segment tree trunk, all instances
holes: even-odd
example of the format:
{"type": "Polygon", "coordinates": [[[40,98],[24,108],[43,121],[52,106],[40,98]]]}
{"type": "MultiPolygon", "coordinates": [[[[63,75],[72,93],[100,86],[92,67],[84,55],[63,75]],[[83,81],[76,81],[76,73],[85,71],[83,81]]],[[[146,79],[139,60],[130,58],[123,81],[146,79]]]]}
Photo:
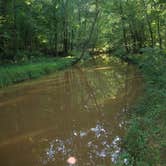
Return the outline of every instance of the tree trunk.
{"type": "Polygon", "coordinates": [[[18,46],[18,42],[17,27],[17,21],[16,6],[16,0],[13,0],[13,49],[14,57],[15,57],[17,52],[18,46]]]}
{"type": "Polygon", "coordinates": [[[90,30],[88,39],[86,40],[83,47],[82,52],[79,58],[74,62],[72,63],[74,64],[78,63],[84,56],[84,55],[86,51],[86,49],[90,42],[95,28],[97,20],[99,15],[98,0],[96,0],[96,12],[94,20],[92,24],[91,30],[90,30]]]}
{"type": "Polygon", "coordinates": [[[119,3],[120,7],[119,5],[120,10],[121,22],[123,34],[124,47],[125,47],[127,53],[129,53],[130,49],[129,51],[127,39],[127,34],[125,26],[125,23],[123,17],[123,9],[122,5],[121,0],[120,1],[120,5],[119,3]]]}
{"type": "Polygon", "coordinates": [[[5,48],[4,47],[5,43],[4,39],[5,40],[3,35],[4,29],[4,25],[3,24],[6,18],[6,13],[7,15],[6,10],[7,5],[5,0],[1,0],[0,3],[0,17],[1,15],[0,19],[0,23],[2,24],[0,28],[1,28],[0,31],[0,51],[1,53],[5,51],[4,50],[5,48]]]}
{"type": "Polygon", "coordinates": [[[161,50],[162,48],[162,39],[160,31],[160,19],[158,15],[157,23],[157,27],[158,37],[160,48],[161,50]]]}
{"type": "Polygon", "coordinates": [[[150,19],[149,18],[147,11],[147,7],[144,0],[142,0],[145,11],[146,9],[145,13],[147,22],[150,35],[151,41],[151,47],[154,47],[154,39],[153,32],[150,19]]]}

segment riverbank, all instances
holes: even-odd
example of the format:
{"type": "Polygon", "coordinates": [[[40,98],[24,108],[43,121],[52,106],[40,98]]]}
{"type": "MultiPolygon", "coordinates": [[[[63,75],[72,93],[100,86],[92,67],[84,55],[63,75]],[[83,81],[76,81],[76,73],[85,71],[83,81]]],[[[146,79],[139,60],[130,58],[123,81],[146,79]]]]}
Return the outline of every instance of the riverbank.
{"type": "Polygon", "coordinates": [[[32,79],[38,78],[44,75],[46,75],[56,71],[64,69],[68,67],[72,64],[75,59],[76,58],[70,57],[65,57],[63,58],[46,58],[38,62],[30,62],[25,64],[21,64],[5,65],[0,67],[0,88],[6,87],[6,86],[17,83],[32,79]]]}
{"type": "Polygon", "coordinates": [[[157,51],[158,50],[150,50],[146,51],[141,55],[129,56],[128,58],[138,65],[143,75],[145,84],[144,90],[144,94],[139,100],[138,104],[131,111],[131,119],[129,123],[129,127],[126,135],[124,143],[124,147],[125,151],[122,156],[123,162],[127,157],[128,161],[128,165],[139,166],[157,166],[155,165],[161,166],[166,164],[166,158],[164,157],[166,150],[166,91],[166,57],[165,53],[157,51]]]}

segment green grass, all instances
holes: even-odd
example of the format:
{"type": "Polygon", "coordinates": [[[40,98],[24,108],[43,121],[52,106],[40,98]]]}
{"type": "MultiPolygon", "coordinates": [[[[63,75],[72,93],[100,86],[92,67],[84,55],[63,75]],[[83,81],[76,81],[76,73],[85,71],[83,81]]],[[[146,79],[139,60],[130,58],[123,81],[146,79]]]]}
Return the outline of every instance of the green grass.
{"type": "Polygon", "coordinates": [[[125,151],[122,155],[122,159],[127,158],[129,162],[128,165],[135,166],[162,166],[166,165],[165,152],[166,154],[166,54],[162,52],[154,50],[146,50],[143,55],[129,56],[131,60],[133,60],[139,67],[143,75],[145,84],[144,95],[140,98],[138,103],[135,108],[131,110],[131,117],[128,130],[125,139],[124,143],[124,147],[125,151]]]}
{"type": "Polygon", "coordinates": [[[41,76],[54,72],[54,71],[63,69],[71,65],[74,60],[74,58],[66,57],[64,58],[52,58],[44,59],[39,62],[34,62],[25,64],[15,65],[4,65],[0,67],[0,88],[6,87],[6,86],[17,83],[32,79],[41,77],[41,76]]]}

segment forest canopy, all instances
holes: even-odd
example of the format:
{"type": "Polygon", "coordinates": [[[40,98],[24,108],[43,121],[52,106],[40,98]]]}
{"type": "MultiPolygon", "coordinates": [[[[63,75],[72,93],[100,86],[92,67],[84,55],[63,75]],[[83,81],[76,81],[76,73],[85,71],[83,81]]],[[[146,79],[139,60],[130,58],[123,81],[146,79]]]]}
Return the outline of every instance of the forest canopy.
{"type": "Polygon", "coordinates": [[[102,49],[111,51],[133,53],[139,52],[141,48],[150,47],[157,47],[161,49],[166,47],[166,0],[0,0],[0,60],[7,60],[16,61],[36,56],[66,56],[76,51],[79,51],[83,49],[89,50],[102,49]]]}

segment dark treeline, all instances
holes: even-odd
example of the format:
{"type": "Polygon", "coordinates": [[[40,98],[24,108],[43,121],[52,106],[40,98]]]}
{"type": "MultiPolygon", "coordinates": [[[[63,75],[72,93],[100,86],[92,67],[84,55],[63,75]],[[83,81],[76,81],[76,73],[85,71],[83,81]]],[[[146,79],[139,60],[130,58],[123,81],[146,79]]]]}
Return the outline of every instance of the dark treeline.
{"type": "Polygon", "coordinates": [[[132,53],[138,52],[140,48],[149,47],[166,48],[166,5],[165,0],[0,0],[0,60],[10,60],[14,61],[28,58],[32,56],[38,56],[41,54],[53,56],[62,55],[67,55],[72,53],[75,51],[82,51],[82,49],[93,50],[96,48],[100,49],[102,48],[120,52],[124,51],[132,53]]]}
{"type": "MultiPolygon", "coordinates": [[[[63,0],[39,0],[41,1],[33,0],[0,0],[0,45],[1,59],[9,59],[13,60],[23,58],[23,56],[41,53],[52,55],[66,55],[73,50],[80,49],[87,41],[89,34],[91,28],[97,11],[97,0],[90,1],[88,0],[75,0],[71,1],[63,0]]],[[[93,35],[96,36],[96,34],[93,35]]]]}

